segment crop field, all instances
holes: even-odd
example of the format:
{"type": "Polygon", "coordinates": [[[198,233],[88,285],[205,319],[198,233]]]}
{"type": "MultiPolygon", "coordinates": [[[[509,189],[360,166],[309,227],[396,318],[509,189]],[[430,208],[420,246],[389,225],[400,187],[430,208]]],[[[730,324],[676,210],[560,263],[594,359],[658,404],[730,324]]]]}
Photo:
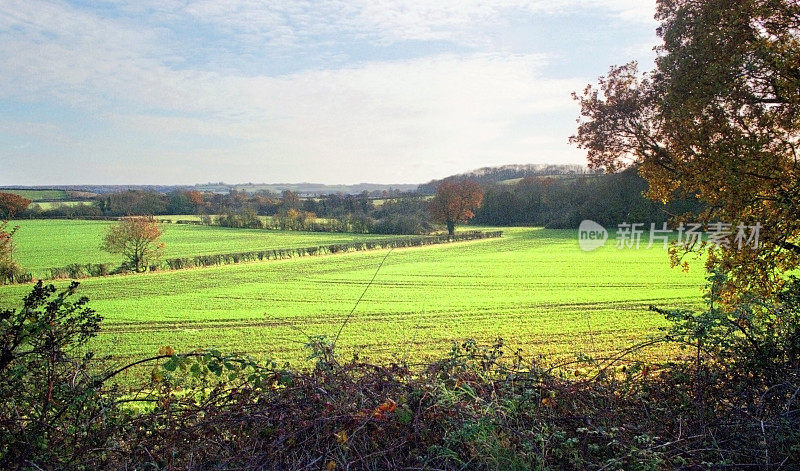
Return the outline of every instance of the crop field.
{"type": "MultiPolygon", "coordinates": [[[[168,224],[171,223],[175,223],[181,221],[194,221],[198,222],[202,221],[203,217],[198,215],[160,215],[155,217],[157,221],[168,224]]],[[[264,223],[266,227],[272,227],[276,221],[275,222],[276,217],[264,215],[259,215],[258,218],[264,223]]],[[[312,219],[308,219],[308,222],[313,222],[323,224],[328,223],[331,219],[317,217],[312,219]]],[[[219,215],[209,215],[209,217],[213,223],[219,223],[219,215]]]]}
{"type": "MultiPolygon", "coordinates": [[[[415,359],[449,350],[451,342],[471,338],[487,343],[499,337],[528,354],[543,354],[555,359],[580,353],[601,354],[646,338],[665,323],[658,314],[648,311],[648,305],[697,307],[702,304],[703,271],[700,262],[687,273],[669,267],[666,253],[662,248],[616,250],[612,245],[589,253],[579,250],[574,231],[505,227],[503,238],[406,249],[382,250],[146,274],[87,279],[82,282],[80,294],[90,297],[91,305],[104,316],[103,329],[95,348],[123,361],[155,354],[161,346],[170,345],[180,352],[211,347],[299,363],[307,357],[303,347],[310,335],[334,336],[353,310],[339,340],[342,355],[357,351],[363,356],[378,359],[397,357],[415,359]],[[374,281],[353,311],[354,306],[372,277],[374,281]]],[[[0,286],[0,305],[17,305],[30,286],[0,286]]],[[[199,237],[195,245],[186,241],[185,253],[205,248],[199,237]]],[[[218,235],[233,239],[250,231],[220,231],[218,235]]],[[[322,239],[326,234],[296,235],[322,239]]],[[[102,225],[91,225],[93,231],[101,231],[102,225]]]]}
{"type": "Polygon", "coordinates": [[[16,194],[29,199],[35,202],[39,201],[54,200],[65,200],[67,197],[67,192],[63,190],[33,189],[2,189],[1,192],[16,194]]]}
{"type": "MultiPolygon", "coordinates": [[[[68,220],[17,220],[10,225],[20,226],[14,238],[15,242],[14,256],[16,261],[36,276],[46,276],[48,268],[59,267],[74,263],[109,263],[120,265],[123,257],[100,250],[100,246],[108,226],[115,223],[106,221],[68,220]]],[[[383,235],[327,233],[311,233],[288,231],[276,231],[252,229],[235,229],[219,227],[171,224],[163,224],[163,239],[166,245],[166,258],[239,252],[275,248],[292,248],[343,243],[369,239],[391,237],[383,235]]]]}

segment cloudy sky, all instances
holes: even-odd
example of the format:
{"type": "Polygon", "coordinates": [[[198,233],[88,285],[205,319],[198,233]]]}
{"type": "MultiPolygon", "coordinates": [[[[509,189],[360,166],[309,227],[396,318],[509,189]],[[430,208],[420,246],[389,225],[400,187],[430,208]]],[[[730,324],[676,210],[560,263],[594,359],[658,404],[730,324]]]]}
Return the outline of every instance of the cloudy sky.
{"type": "Polygon", "coordinates": [[[656,39],[653,0],[333,0],[269,1],[247,0],[136,0],[79,1],[1,0],[0,5],[0,185],[74,184],[95,183],[119,184],[228,182],[417,183],[483,166],[513,163],[585,163],[584,154],[567,143],[579,111],[569,94],[606,72],[609,66],[637,58],[645,69],[651,67],[656,39]]]}

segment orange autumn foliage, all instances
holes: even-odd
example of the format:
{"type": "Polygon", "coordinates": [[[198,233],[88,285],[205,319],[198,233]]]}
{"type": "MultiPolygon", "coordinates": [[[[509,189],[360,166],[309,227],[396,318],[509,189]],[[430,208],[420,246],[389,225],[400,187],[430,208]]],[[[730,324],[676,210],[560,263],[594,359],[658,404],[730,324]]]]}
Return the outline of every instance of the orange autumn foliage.
{"type": "Polygon", "coordinates": [[[466,223],[475,216],[474,211],[480,207],[483,199],[483,189],[477,182],[470,180],[459,181],[445,180],[438,186],[436,196],[429,202],[429,209],[432,217],[436,222],[446,224],[449,235],[454,234],[455,223],[466,223]]]}

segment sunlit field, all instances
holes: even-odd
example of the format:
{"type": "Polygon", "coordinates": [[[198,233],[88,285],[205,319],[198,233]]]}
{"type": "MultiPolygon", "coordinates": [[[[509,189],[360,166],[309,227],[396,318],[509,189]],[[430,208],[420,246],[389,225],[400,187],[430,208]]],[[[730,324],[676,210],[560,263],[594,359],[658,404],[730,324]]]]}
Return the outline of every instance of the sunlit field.
{"type": "MultiPolygon", "coordinates": [[[[110,221],[64,220],[21,220],[10,223],[20,228],[15,235],[14,259],[35,276],[47,277],[49,268],[62,267],[71,264],[108,263],[115,267],[122,263],[123,256],[102,251],[100,247],[108,227],[115,223],[110,221]]],[[[231,228],[167,223],[161,225],[166,258],[241,252],[267,249],[292,248],[344,243],[378,238],[397,237],[367,234],[313,233],[231,228]]]]}
{"type": "MultiPolygon", "coordinates": [[[[469,338],[488,343],[499,337],[527,354],[563,358],[582,352],[597,356],[647,338],[664,323],[660,316],[647,307],[699,306],[704,279],[700,264],[688,273],[669,267],[667,255],[661,248],[616,250],[612,245],[590,252],[580,251],[574,231],[505,227],[503,238],[408,249],[382,250],[166,272],[87,279],[81,283],[80,294],[90,297],[91,305],[104,316],[103,330],[94,346],[101,352],[125,361],[153,354],[166,344],[181,352],[209,347],[300,363],[307,357],[303,347],[309,336],[326,335],[333,338],[347,319],[339,341],[342,355],[354,352],[376,359],[419,359],[448,350],[453,342],[469,338]],[[358,306],[352,309],[385,257],[384,263],[358,306]]],[[[274,244],[310,244],[333,237],[353,239],[353,235],[303,234],[274,234],[267,231],[231,230],[176,226],[168,228],[164,238],[173,253],[194,254],[225,243],[231,249],[258,242],[258,237],[285,237],[274,244]]],[[[0,287],[0,299],[4,305],[15,304],[31,288],[27,286],[0,287]]],[[[100,237],[104,224],[87,222],[84,235],[89,241],[100,237]]],[[[20,253],[31,258],[35,244],[28,239],[28,247],[21,244],[20,253]]],[[[40,266],[63,262],[53,253],[40,266]]],[[[80,255],[87,257],[97,253],[95,246],[85,243],[89,247],[80,255]]],[[[50,240],[42,244],[54,248],[59,245],[50,240]]]]}

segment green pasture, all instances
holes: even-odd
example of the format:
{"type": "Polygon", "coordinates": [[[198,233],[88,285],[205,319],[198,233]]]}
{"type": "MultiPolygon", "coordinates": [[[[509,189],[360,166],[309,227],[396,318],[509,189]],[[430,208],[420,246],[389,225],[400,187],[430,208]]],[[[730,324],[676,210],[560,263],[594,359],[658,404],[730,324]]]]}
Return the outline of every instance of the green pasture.
{"type": "MultiPolygon", "coordinates": [[[[95,348],[122,361],[154,354],[165,344],[182,351],[211,347],[296,362],[306,359],[303,347],[310,335],[334,336],[347,320],[338,343],[344,356],[356,351],[375,359],[403,358],[418,359],[448,351],[452,341],[473,338],[487,343],[498,337],[529,355],[542,354],[554,358],[570,357],[578,352],[600,355],[646,338],[665,323],[660,316],[647,307],[700,306],[704,276],[700,262],[687,273],[670,268],[664,249],[617,250],[612,245],[587,253],[578,248],[575,231],[505,228],[503,238],[406,249],[381,250],[167,272],[85,279],[79,293],[90,298],[92,306],[104,316],[102,335],[95,341],[95,348]],[[385,262],[352,315],[347,317],[384,258],[385,262]]],[[[217,244],[236,244],[262,233],[257,231],[192,228],[169,228],[167,243],[183,236],[182,253],[198,253],[217,244]],[[204,243],[211,233],[218,239],[204,243]]],[[[31,287],[27,286],[0,287],[0,304],[14,306],[31,287]]],[[[85,233],[101,234],[102,224],[88,225],[85,233]]],[[[296,235],[321,241],[327,234],[296,235]]],[[[52,240],[38,244],[57,245],[52,240]]]]}
{"type": "MultiPolygon", "coordinates": [[[[68,220],[19,220],[11,222],[11,226],[19,226],[15,239],[14,259],[35,276],[47,276],[49,268],[65,266],[69,264],[108,263],[119,265],[123,260],[121,256],[104,252],[100,247],[108,226],[115,223],[110,221],[68,220]]],[[[332,233],[311,233],[291,231],[278,231],[251,229],[236,229],[219,227],[165,223],[161,225],[167,258],[241,252],[278,248],[292,248],[352,242],[372,238],[385,238],[391,236],[332,233]]]]}
{"type": "Polygon", "coordinates": [[[0,189],[1,192],[16,194],[25,198],[32,200],[33,202],[49,200],[65,200],[67,197],[67,192],[63,190],[45,189],[0,189]]]}
{"type": "Polygon", "coordinates": [[[45,202],[34,202],[30,206],[37,205],[43,210],[50,210],[55,209],[62,206],[72,207],[85,206],[94,206],[96,203],[89,201],[49,201],[45,202]]]}
{"type": "MultiPolygon", "coordinates": [[[[174,223],[178,221],[194,221],[198,222],[202,221],[202,216],[193,214],[188,214],[184,215],[165,215],[153,216],[158,221],[168,223],[174,223]]],[[[212,216],[213,219],[216,219],[216,216],[212,216]]]]}

